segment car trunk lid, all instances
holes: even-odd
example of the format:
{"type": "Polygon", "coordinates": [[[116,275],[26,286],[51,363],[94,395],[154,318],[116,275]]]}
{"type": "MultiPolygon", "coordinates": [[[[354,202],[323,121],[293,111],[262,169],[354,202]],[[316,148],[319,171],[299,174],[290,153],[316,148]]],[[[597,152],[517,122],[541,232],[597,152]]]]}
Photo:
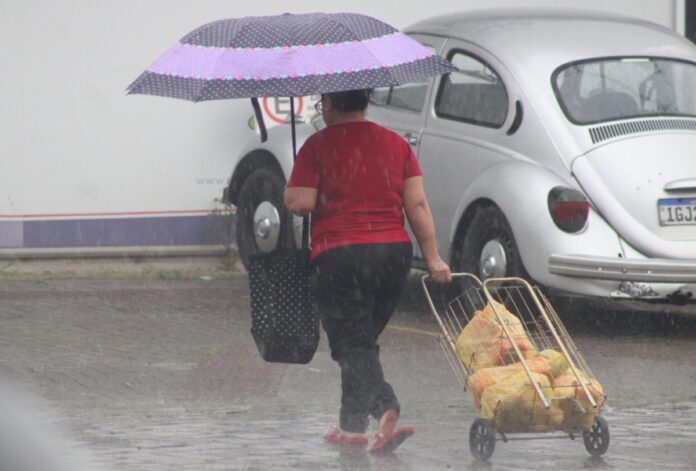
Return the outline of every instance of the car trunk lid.
{"type": "Polygon", "coordinates": [[[610,141],[573,160],[572,169],[574,175],[587,194],[592,203],[618,232],[622,238],[648,256],[657,257],[696,259],[696,133],[670,133],[636,136],[610,141]]]}

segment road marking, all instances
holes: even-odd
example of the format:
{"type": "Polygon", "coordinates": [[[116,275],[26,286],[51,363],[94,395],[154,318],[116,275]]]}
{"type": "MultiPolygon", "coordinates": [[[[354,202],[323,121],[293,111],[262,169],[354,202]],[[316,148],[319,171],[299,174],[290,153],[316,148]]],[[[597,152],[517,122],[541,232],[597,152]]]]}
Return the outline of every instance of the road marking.
{"type": "Polygon", "coordinates": [[[387,328],[393,330],[405,333],[409,333],[434,337],[441,335],[438,333],[433,331],[429,331],[421,329],[403,326],[397,325],[388,325],[387,328]]]}

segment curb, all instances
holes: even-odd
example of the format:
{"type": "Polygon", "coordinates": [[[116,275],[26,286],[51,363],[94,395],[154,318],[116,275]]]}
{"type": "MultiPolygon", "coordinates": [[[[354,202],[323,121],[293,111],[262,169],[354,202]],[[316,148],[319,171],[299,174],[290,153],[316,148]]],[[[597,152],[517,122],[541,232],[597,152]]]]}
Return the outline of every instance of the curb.
{"type": "Polygon", "coordinates": [[[25,249],[0,249],[0,260],[10,260],[14,261],[29,260],[89,259],[101,258],[105,259],[116,258],[152,258],[175,257],[210,257],[223,256],[229,252],[237,254],[236,246],[229,249],[222,245],[213,246],[159,246],[137,247],[97,247],[75,248],[47,248],[25,249]]]}

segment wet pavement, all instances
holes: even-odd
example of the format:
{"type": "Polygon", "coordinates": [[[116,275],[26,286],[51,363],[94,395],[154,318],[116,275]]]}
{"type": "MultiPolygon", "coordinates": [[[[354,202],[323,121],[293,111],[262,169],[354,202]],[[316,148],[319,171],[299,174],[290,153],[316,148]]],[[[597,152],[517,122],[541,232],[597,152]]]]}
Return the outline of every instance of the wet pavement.
{"type": "Polygon", "coordinates": [[[320,438],[327,425],[336,421],[340,390],[338,368],[330,359],[325,339],[311,364],[299,366],[266,364],[259,358],[249,332],[247,278],[240,276],[230,280],[117,280],[57,279],[1,282],[0,289],[0,377],[12,379],[38,399],[46,421],[63,431],[61,442],[74,459],[86,462],[85,469],[128,470],[240,470],[310,469],[315,470],[563,469],[676,470],[696,468],[696,316],[681,316],[677,323],[635,314],[639,326],[631,320],[631,313],[604,315],[593,311],[586,323],[578,311],[566,320],[572,337],[610,397],[604,415],[610,425],[611,445],[603,459],[591,459],[580,439],[499,441],[490,463],[476,464],[468,450],[468,429],[476,416],[466,393],[461,390],[436,341],[437,328],[428,309],[418,300],[418,283],[413,283],[412,296],[405,301],[381,340],[385,373],[402,400],[402,423],[413,425],[417,432],[394,455],[380,457],[327,445],[320,438]]]}

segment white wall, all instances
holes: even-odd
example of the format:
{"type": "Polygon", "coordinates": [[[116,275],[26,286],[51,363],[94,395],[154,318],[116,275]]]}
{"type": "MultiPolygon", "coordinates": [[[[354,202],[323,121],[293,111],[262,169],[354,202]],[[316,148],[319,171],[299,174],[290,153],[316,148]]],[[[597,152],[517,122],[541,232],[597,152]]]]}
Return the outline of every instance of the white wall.
{"type": "Polygon", "coordinates": [[[0,76],[0,221],[35,219],[65,215],[96,218],[105,213],[122,213],[201,210],[213,208],[213,199],[219,196],[231,169],[231,161],[241,144],[255,135],[246,123],[252,114],[248,100],[209,102],[197,104],[157,97],[125,95],[124,88],[182,35],[203,23],[220,18],[318,11],[356,11],[378,17],[397,27],[404,27],[421,18],[464,9],[528,5],[582,7],[628,14],[674,27],[676,6],[683,5],[683,0],[540,0],[536,1],[492,0],[354,0],[345,3],[310,0],[245,2],[222,0],[0,0],[0,55],[3,66],[0,76]]]}

